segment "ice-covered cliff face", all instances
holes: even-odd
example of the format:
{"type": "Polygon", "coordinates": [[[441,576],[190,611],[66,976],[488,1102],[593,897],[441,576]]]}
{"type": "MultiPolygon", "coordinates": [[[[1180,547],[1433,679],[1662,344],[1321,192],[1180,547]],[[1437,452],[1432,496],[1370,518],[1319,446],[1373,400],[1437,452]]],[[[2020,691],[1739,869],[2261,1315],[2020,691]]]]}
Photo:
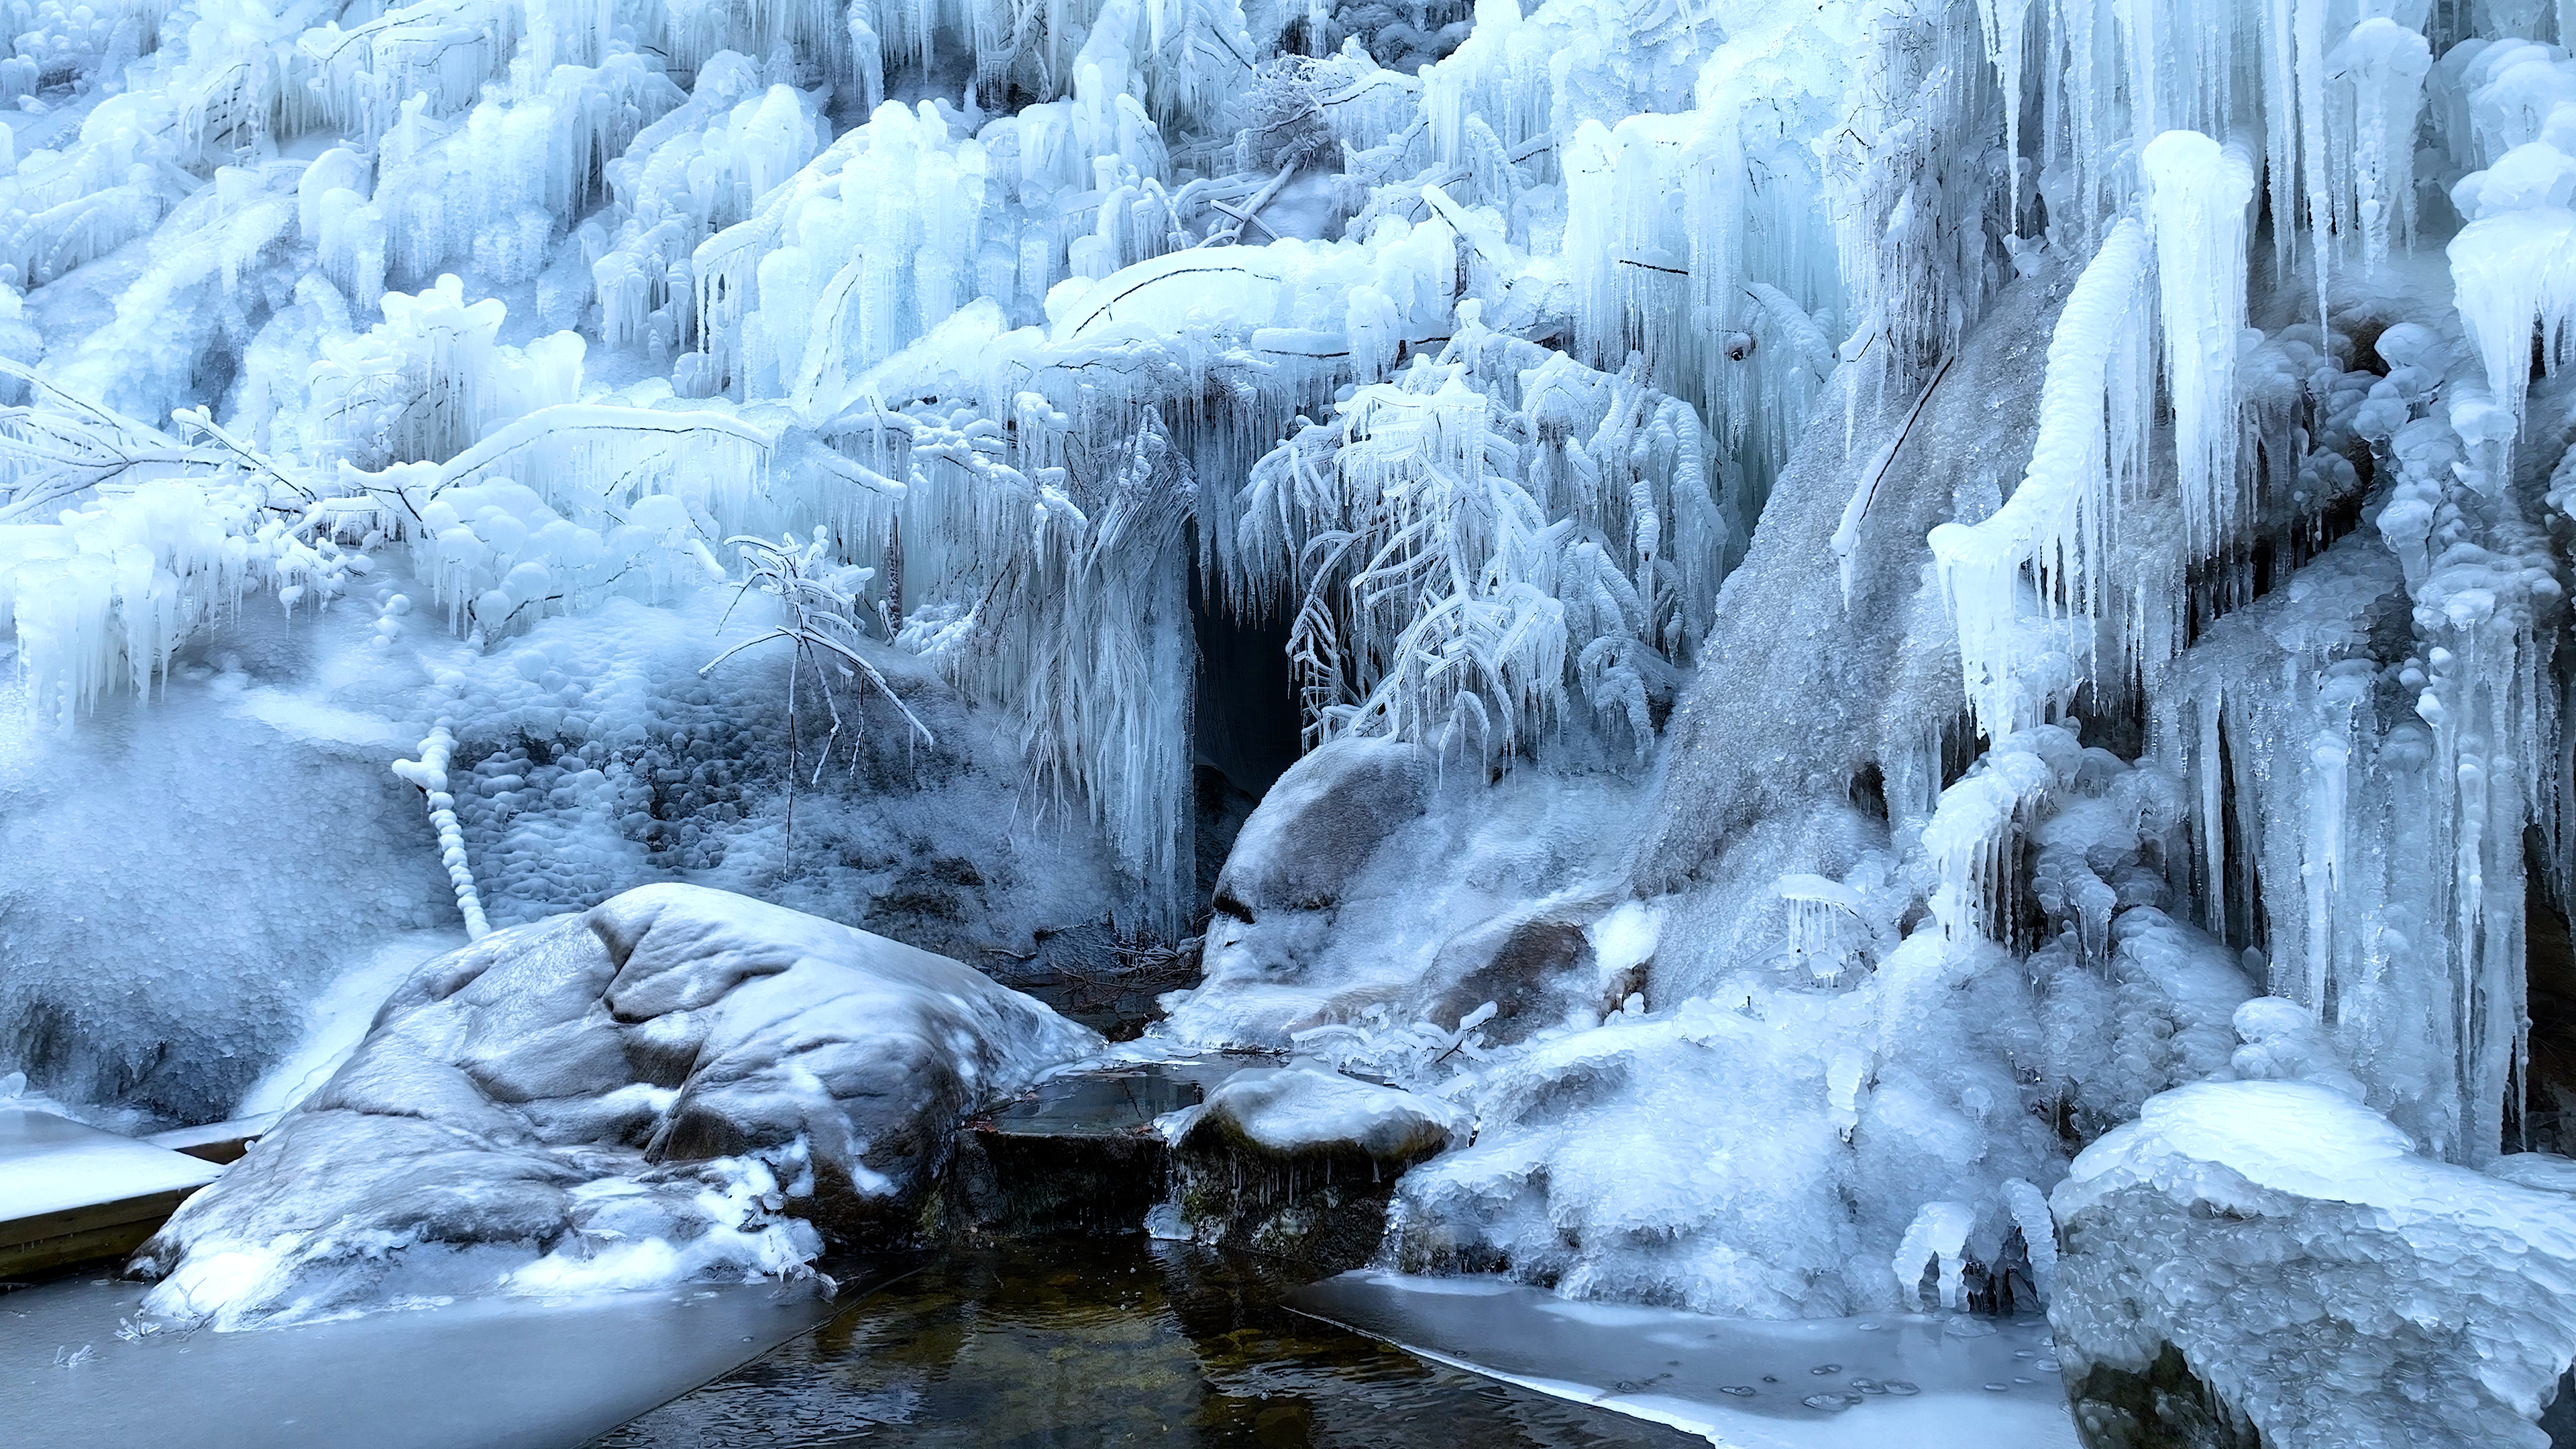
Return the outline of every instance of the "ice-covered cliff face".
{"type": "Polygon", "coordinates": [[[2555,1132],[2563,1088],[2525,1030],[2529,922],[2556,936],[2570,888],[2562,587],[2576,294],[2576,22],[2564,6],[2030,0],[1417,7],[1183,0],[901,6],[436,0],[400,8],[202,3],[28,11],[9,58],[0,337],[18,407],[0,422],[0,598],[21,691],[0,841],[66,842],[63,867],[8,865],[4,1002],[46,1090],[119,1101],[173,1070],[105,1000],[256,1005],[181,1048],[258,1059],[331,958],[398,928],[526,920],[649,879],[713,879],[992,961],[1076,923],[1179,942],[1199,929],[1207,765],[1261,789],[1301,743],[1375,736],[1417,751],[1425,802],[1329,909],[1244,902],[1209,938],[1224,970],[1174,1017],[1183,1035],[1292,1040],[1475,1103],[1487,1135],[1418,1175],[1397,1203],[1404,1252],[1514,1266],[1579,1291],[1808,1314],[2047,1286],[2043,1196],[2076,1150],[2166,1089],[2215,1074],[2344,1077],[2429,1153],[2471,1167],[2555,1132]],[[196,773],[278,796],[149,872],[73,866],[133,857],[136,832],[80,827],[84,798],[156,808],[88,739],[143,737],[202,718],[196,773]],[[290,899],[306,924],[268,949],[228,910],[206,976],[139,959],[92,970],[81,938],[178,908],[172,878],[290,899]],[[230,760],[307,751],[326,780],[372,748],[417,821],[418,858],[391,866],[230,760]],[[1462,1027],[1456,993],[1541,936],[1580,978],[1462,1027]],[[307,831],[322,893],[277,882],[307,831]],[[295,964],[248,991],[263,949],[295,964]]]}

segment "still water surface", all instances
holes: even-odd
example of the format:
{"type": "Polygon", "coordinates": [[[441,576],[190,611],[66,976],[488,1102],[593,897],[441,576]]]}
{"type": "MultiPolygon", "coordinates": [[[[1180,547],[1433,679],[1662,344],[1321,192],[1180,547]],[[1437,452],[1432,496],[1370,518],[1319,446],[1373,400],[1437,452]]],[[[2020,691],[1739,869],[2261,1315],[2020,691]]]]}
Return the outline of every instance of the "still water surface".
{"type": "Polygon", "coordinates": [[[1028,1448],[1101,1445],[1242,1446],[1465,1446],[1472,1448],[1701,1445],[1690,1435],[1454,1370],[1286,1309],[1279,1300],[1299,1280],[1263,1260],[1137,1237],[1033,1240],[951,1251],[865,1296],[822,1327],[596,1441],[603,1449],[713,1449],[864,1444],[1028,1448]]]}

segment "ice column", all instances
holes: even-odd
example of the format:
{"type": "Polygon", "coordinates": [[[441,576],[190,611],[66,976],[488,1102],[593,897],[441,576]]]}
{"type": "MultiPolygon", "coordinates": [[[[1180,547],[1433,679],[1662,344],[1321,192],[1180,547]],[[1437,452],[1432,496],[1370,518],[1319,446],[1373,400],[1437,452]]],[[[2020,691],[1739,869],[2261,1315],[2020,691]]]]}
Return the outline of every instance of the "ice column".
{"type": "Polygon", "coordinates": [[[2199,132],[2176,130],[2160,134],[2140,155],[2147,186],[2146,211],[2154,239],[2167,380],[2172,404],[2181,499],[2192,552],[2205,556],[2243,511],[2239,492],[2236,356],[2246,315],[2247,210],[2254,188],[2254,160],[2244,146],[2222,145],[2199,132]]]}
{"type": "Polygon", "coordinates": [[[419,759],[398,760],[390,767],[397,776],[425,790],[430,817],[438,835],[443,863],[450,877],[469,938],[478,940],[491,930],[480,905],[476,884],[468,866],[462,833],[448,788],[448,766],[455,742],[447,726],[441,723],[421,742],[419,759]]]}
{"type": "MultiPolygon", "coordinates": [[[[2025,478],[2002,508],[1976,526],[1945,522],[1928,537],[1959,638],[1963,680],[1979,728],[1992,737],[2041,720],[2052,689],[2023,677],[2031,650],[2020,637],[2019,601],[2026,568],[2050,617],[2084,615],[2088,623],[2100,606],[2104,540],[2115,510],[2114,470],[2135,466],[2118,454],[2142,437],[2144,398],[2124,387],[2113,397],[2115,353],[2138,338],[2136,308],[2150,253],[2144,225],[2133,217],[2120,220],[2073,288],[2052,336],[2041,397],[2037,438],[2025,478]]],[[[2089,652],[2089,640],[2064,639],[2089,652]]]]}

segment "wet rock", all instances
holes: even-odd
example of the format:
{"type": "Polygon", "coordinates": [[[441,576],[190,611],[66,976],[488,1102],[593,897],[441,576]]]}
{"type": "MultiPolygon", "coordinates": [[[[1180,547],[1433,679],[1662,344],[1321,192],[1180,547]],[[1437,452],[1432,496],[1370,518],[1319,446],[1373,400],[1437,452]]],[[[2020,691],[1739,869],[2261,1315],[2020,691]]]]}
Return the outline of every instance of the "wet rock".
{"type": "Polygon", "coordinates": [[[2259,1433],[2193,1372],[2179,1350],[2165,1342],[2145,1369],[2096,1363],[2068,1379],[2070,1404],[2086,1449],[2266,1449],[2259,1433]]]}
{"type": "Polygon", "coordinates": [[[1151,1210],[1169,1196],[1170,1146],[1154,1124],[1161,1116],[1200,1104],[1206,1090],[1232,1074],[1239,1064],[1185,1061],[1144,1063],[1066,1073],[969,1121],[961,1130],[942,1202],[942,1226],[952,1234],[1020,1237],[1064,1233],[1115,1235],[1141,1231],[1151,1210]]]}
{"type": "Polygon", "coordinates": [[[1434,1022],[1453,1022],[1491,1001],[1497,1008],[1486,1034],[1497,1042],[1516,1041],[1543,1026],[1561,1024],[1576,1007],[1616,1009],[1618,997],[1600,1001],[1604,988],[1593,980],[1594,949],[1581,923],[1545,914],[1503,916],[1455,937],[1435,958],[1434,979],[1449,983],[1428,1016],[1434,1022]]]}
{"type": "Polygon", "coordinates": [[[349,1063],[141,1250],[134,1271],[163,1279],[151,1307],[228,1324],[318,1312],[407,1293],[632,1285],[714,1272],[793,1271],[821,1248],[908,1235],[961,1119],[979,1104],[1098,1044],[1095,1035],[952,961],[813,917],[703,887],[657,885],[627,892],[589,911],[501,931],[425,966],[396,991],[349,1063]]]}

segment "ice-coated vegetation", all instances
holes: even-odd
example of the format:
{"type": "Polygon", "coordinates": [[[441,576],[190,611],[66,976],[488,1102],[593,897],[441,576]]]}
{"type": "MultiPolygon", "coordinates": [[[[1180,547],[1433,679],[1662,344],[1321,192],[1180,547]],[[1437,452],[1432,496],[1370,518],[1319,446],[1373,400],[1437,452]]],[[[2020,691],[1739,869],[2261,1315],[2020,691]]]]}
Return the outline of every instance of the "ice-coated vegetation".
{"type": "MultiPolygon", "coordinates": [[[[922,3],[652,0],[43,3],[0,60],[0,617],[13,667],[0,723],[0,1065],[98,1118],[222,1116],[280,1056],[332,981],[416,930],[506,931],[655,880],[721,885],[1006,972],[1142,981],[1142,962],[1198,962],[1145,1051],[1252,1046],[1413,1092],[1474,1120],[1397,1188],[1387,1253],[1406,1269],[1497,1268],[1574,1295],[1770,1317],[2025,1306],[2111,1283],[2196,1201],[2108,1183],[2181,1153],[2182,1107],[2289,1080],[2350,1100],[2406,1179],[2466,1183],[2569,1144],[2576,976],[2565,549],[2576,523],[2576,11],[2532,3],[2001,0],[922,3]]],[[[2198,1298],[2099,1359],[2144,1375],[2168,1345],[2272,1442],[2300,1442],[2310,1405],[2198,1298]]],[[[2492,1361],[2474,1414],[2528,1418],[2558,1364],[2492,1361]]],[[[2556,1178],[2523,1169],[2495,1213],[2555,1212],[2556,1178]]],[[[2225,1149],[2245,1181],[2275,1183],[2259,1132],[2225,1149]]]]}

